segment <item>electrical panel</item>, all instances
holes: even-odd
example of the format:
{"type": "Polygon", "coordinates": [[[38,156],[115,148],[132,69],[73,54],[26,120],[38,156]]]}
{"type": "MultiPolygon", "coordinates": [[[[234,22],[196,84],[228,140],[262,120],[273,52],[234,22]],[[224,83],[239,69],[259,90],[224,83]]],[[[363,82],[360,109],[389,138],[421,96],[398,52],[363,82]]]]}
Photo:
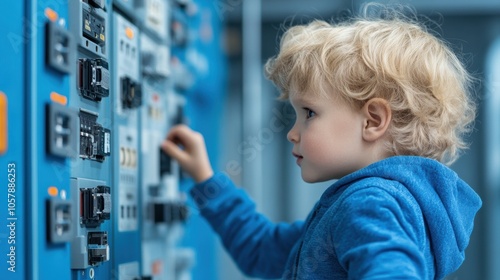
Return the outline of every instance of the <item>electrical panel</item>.
{"type": "MultiPolygon", "coordinates": [[[[25,1],[3,1],[0,6],[5,11],[0,32],[6,35],[1,38],[2,61],[10,67],[0,67],[0,179],[5,185],[0,214],[3,225],[0,231],[1,266],[0,279],[119,279],[130,280],[153,279],[192,279],[195,262],[200,271],[206,271],[203,262],[195,261],[198,238],[190,240],[186,233],[191,231],[188,224],[192,213],[186,193],[182,188],[183,177],[179,165],[161,150],[161,143],[172,126],[193,118],[185,113],[191,99],[189,91],[194,88],[196,74],[185,55],[192,48],[198,48],[194,42],[198,30],[188,28],[186,18],[195,22],[201,17],[198,7],[210,7],[206,11],[213,9],[213,4],[203,1],[141,0],[84,0],[50,1],[29,0],[25,1]],[[185,18],[181,27],[177,26],[179,17],[185,18]]],[[[205,274],[203,279],[215,279],[215,274],[205,274]]]]}

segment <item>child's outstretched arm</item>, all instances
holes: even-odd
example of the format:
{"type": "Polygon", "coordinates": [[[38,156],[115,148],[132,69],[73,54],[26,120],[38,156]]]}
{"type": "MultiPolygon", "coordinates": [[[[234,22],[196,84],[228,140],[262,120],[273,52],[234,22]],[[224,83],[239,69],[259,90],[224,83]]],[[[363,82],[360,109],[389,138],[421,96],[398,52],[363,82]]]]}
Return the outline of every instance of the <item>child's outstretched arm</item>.
{"type": "Polygon", "coordinates": [[[271,278],[278,278],[284,273],[285,265],[292,248],[297,242],[302,233],[303,227],[303,221],[298,221],[294,223],[275,223],[270,221],[263,215],[257,212],[253,203],[244,190],[237,188],[226,174],[219,172],[214,174],[208,158],[203,136],[184,125],[180,125],[172,128],[162,146],[163,150],[178,161],[181,166],[197,183],[189,192],[199,208],[201,214],[209,223],[214,230],[221,238],[225,247],[242,271],[246,274],[252,276],[271,278]]]}
{"type": "Polygon", "coordinates": [[[162,145],[163,150],[178,161],[181,167],[198,183],[206,180],[212,177],[214,173],[210,164],[203,136],[199,133],[190,129],[190,128],[185,125],[178,125],[171,129],[162,145]]]}

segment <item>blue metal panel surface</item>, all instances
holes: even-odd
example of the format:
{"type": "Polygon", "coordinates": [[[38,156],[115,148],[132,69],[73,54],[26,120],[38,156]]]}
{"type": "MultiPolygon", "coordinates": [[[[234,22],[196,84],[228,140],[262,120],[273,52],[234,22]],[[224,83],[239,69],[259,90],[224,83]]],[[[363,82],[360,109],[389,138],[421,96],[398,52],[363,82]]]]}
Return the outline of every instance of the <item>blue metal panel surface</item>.
{"type": "Polygon", "coordinates": [[[66,158],[49,155],[46,150],[47,140],[46,134],[48,129],[46,125],[46,105],[53,102],[50,97],[53,92],[65,97],[69,97],[69,76],[55,70],[47,65],[45,60],[46,48],[46,24],[50,21],[47,15],[48,8],[57,13],[59,19],[67,19],[67,6],[59,3],[47,4],[32,0],[28,7],[27,20],[30,26],[26,31],[28,54],[27,61],[29,66],[27,72],[28,96],[27,100],[29,105],[27,112],[28,122],[27,131],[29,164],[27,177],[27,216],[28,226],[26,232],[30,235],[26,244],[28,248],[27,252],[29,269],[28,279],[70,279],[69,258],[69,247],[68,243],[53,244],[49,243],[46,229],[48,224],[46,206],[47,200],[51,198],[48,192],[49,187],[56,187],[59,195],[64,193],[69,194],[69,166],[66,158]]]}
{"type": "Polygon", "coordinates": [[[110,95],[113,110],[112,119],[113,128],[112,143],[113,160],[114,160],[112,173],[113,183],[115,190],[113,197],[113,208],[114,212],[112,248],[113,256],[113,270],[120,279],[131,280],[139,276],[141,257],[141,247],[139,220],[141,216],[138,169],[139,153],[139,130],[138,110],[141,102],[139,72],[139,31],[136,26],[115,11],[112,15],[112,30],[111,77],[112,95],[110,95]]]}
{"type": "Polygon", "coordinates": [[[0,45],[3,66],[0,71],[0,177],[3,193],[0,197],[0,252],[3,265],[0,271],[0,279],[107,279],[187,279],[216,279],[215,261],[213,257],[215,237],[197,215],[185,224],[185,215],[173,217],[175,221],[157,220],[147,212],[154,206],[165,211],[171,207],[180,213],[185,210],[184,194],[179,191],[179,166],[172,161],[168,177],[157,173],[163,168],[159,158],[159,146],[168,128],[182,120],[187,111],[194,127],[206,133],[211,154],[216,154],[217,130],[207,130],[207,124],[216,122],[221,103],[214,99],[222,98],[222,78],[215,72],[223,71],[218,63],[205,70],[198,62],[221,58],[218,44],[219,22],[207,25],[208,2],[200,5],[204,12],[192,14],[183,24],[196,39],[178,49],[177,62],[185,67],[174,76],[170,71],[170,32],[159,32],[154,24],[166,25],[164,31],[170,29],[170,13],[174,7],[187,16],[183,1],[143,0],[137,7],[134,1],[88,0],[53,1],[30,0],[14,2],[2,1],[0,7],[5,13],[1,20],[0,45]],[[155,56],[155,70],[144,75],[140,54],[155,56]],[[139,39],[142,32],[153,41],[151,49],[142,54],[139,39]],[[194,254],[198,248],[202,252],[194,276],[190,272],[194,254]],[[140,20],[129,13],[139,6],[143,8],[140,20]],[[200,55],[201,61],[188,60],[188,51],[200,55]],[[159,196],[151,194],[151,186],[157,184],[162,192],[159,196]],[[187,241],[180,246],[179,241],[187,225],[187,241]],[[155,8],[165,7],[165,21],[157,21],[163,17],[155,8]],[[210,100],[209,110],[200,104],[200,100],[210,100]],[[200,37],[196,28],[205,27],[205,35],[200,37]],[[142,88],[144,95],[141,103],[136,99],[142,88]],[[198,235],[199,229],[209,234],[198,235]],[[141,112],[143,124],[140,128],[141,112]]]}
{"type": "Polygon", "coordinates": [[[0,261],[0,279],[9,279],[16,280],[25,279],[27,270],[26,239],[26,229],[27,219],[25,209],[26,188],[25,141],[26,137],[25,130],[25,107],[26,93],[24,73],[26,40],[23,31],[23,23],[17,19],[24,18],[25,6],[23,1],[15,2],[1,1],[0,8],[5,13],[0,20],[0,45],[2,66],[0,70],[0,118],[3,118],[4,125],[0,134],[4,143],[0,152],[0,261]]]}
{"type": "MultiPolygon", "coordinates": [[[[92,149],[98,148],[100,142],[95,140],[96,134],[104,133],[105,137],[112,137],[112,108],[110,80],[110,56],[111,42],[109,38],[111,22],[111,5],[109,0],[103,1],[92,1],[93,5],[89,5],[90,1],[70,0],[67,4],[70,15],[68,21],[69,28],[75,38],[75,45],[76,56],[69,86],[70,96],[69,105],[78,112],[80,126],[78,156],[70,161],[71,193],[71,198],[73,205],[78,211],[74,216],[75,232],[67,258],[70,259],[71,279],[119,279],[115,276],[112,264],[113,257],[111,253],[113,246],[112,220],[115,216],[114,209],[110,209],[110,218],[90,226],[82,224],[79,220],[86,205],[82,199],[76,196],[82,196],[81,188],[86,189],[92,193],[100,186],[108,187],[112,201],[118,191],[112,180],[113,150],[108,154],[101,154],[92,149]],[[106,250],[104,260],[93,263],[89,261],[90,249],[95,250],[106,250]],[[89,239],[91,235],[105,235],[107,244],[90,244],[89,239]],[[97,40],[85,33],[89,30],[100,33],[97,40]],[[93,20],[101,20],[102,29],[96,30],[96,26],[93,20]],[[107,90],[107,95],[102,92],[107,90]],[[100,85],[96,87],[99,81],[100,85]]],[[[108,150],[112,148],[108,146],[110,139],[102,143],[108,150]]],[[[112,207],[112,202],[108,201],[107,207],[112,207]]]]}

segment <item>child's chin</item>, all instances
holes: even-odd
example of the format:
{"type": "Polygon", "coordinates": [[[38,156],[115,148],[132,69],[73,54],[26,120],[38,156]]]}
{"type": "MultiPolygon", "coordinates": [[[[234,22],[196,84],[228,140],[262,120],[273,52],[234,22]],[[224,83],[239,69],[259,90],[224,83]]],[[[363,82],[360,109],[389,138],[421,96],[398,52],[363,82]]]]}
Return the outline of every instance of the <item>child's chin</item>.
{"type": "Polygon", "coordinates": [[[323,180],[319,180],[317,177],[302,173],[301,175],[304,182],[309,183],[317,183],[322,181],[323,180]]]}
{"type": "Polygon", "coordinates": [[[325,177],[320,176],[317,174],[307,174],[303,172],[302,171],[301,176],[304,182],[309,183],[319,183],[328,181],[332,180],[336,180],[339,178],[333,177],[329,177],[325,176],[325,177]]]}

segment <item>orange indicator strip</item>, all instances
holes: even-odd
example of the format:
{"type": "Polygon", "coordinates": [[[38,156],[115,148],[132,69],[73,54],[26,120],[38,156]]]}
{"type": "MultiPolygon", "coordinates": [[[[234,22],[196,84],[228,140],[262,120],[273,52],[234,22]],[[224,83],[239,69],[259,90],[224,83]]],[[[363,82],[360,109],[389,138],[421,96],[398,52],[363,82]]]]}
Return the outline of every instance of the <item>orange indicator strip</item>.
{"type": "Polygon", "coordinates": [[[50,21],[55,22],[56,22],[58,18],[58,13],[53,10],[49,8],[46,8],[44,12],[46,16],[50,21]]]}
{"type": "Polygon", "coordinates": [[[52,101],[60,104],[65,106],[67,104],[67,100],[68,101],[66,96],[60,94],[55,92],[51,92],[50,97],[52,101]]]}
{"type": "Polygon", "coordinates": [[[7,111],[7,97],[4,93],[0,91],[0,154],[2,154],[6,152],[8,144],[8,129],[7,122],[8,118],[7,111]]]}

